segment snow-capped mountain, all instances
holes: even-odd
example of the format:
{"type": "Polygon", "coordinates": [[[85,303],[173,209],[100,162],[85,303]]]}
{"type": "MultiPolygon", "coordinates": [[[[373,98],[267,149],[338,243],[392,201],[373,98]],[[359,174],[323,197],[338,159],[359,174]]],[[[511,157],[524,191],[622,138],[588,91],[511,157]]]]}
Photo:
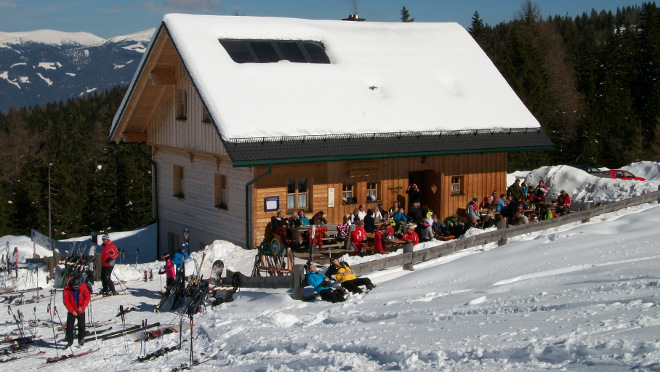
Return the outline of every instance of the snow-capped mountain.
{"type": "Polygon", "coordinates": [[[25,32],[0,32],[0,111],[5,112],[11,107],[31,106],[73,98],[94,92],[108,89],[119,84],[126,85],[130,82],[152,36],[156,29],[151,29],[137,33],[105,39],[84,32],[70,33],[51,30],[41,30],[25,32]]]}

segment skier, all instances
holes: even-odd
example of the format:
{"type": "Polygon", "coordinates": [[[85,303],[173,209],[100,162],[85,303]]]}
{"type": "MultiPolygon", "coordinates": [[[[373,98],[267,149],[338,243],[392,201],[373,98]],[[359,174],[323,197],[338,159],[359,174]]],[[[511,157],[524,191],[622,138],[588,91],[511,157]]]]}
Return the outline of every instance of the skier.
{"type": "Polygon", "coordinates": [[[101,278],[103,287],[101,292],[104,296],[117,295],[111,276],[115,262],[115,258],[119,255],[116,245],[110,241],[108,234],[104,234],[102,237],[102,252],[101,257],[102,263],[101,278]]]}
{"type": "Polygon", "coordinates": [[[164,267],[159,273],[160,274],[165,273],[166,275],[166,287],[173,287],[175,284],[176,277],[175,266],[172,260],[169,256],[169,254],[167,254],[162,257],[166,259],[166,263],[164,267]]]}
{"type": "Polygon", "coordinates": [[[185,270],[184,263],[189,259],[189,255],[186,251],[187,247],[185,243],[182,243],[180,247],[178,252],[174,253],[172,260],[176,267],[176,271],[178,275],[185,277],[185,270]]]}
{"type": "Polygon", "coordinates": [[[85,334],[85,310],[90,301],[90,294],[86,285],[82,287],[80,281],[76,276],[69,281],[68,285],[64,288],[63,295],[63,302],[68,311],[67,318],[66,333],[67,349],[73,344],[73,330],[74,324],[77,318],[78,324],[78,344],[83,347],[85,334]]]}

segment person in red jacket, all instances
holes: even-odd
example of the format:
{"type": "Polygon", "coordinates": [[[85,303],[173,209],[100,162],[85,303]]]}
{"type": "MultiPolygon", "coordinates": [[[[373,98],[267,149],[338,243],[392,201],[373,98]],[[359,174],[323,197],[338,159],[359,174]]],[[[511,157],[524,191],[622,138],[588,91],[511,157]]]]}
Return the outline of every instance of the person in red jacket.
{"type": "Polygon", "coordinates": [[[419,243],[419,238],[417,234],[414,230],[414,229],[413,225],[408,225],[406,234],[404,233],[401,239],[407,242],[412,242],[414,246],[415,245],[419,243]]]}
{"type": "Polygon", "coordinates": [[[366,246],[367,240],[366,232],[364,229],[364,221],[358,219],[355,229],[351,232],[350,241],[351,245],[353,246],[354,250],[350,255],[357,255],[360,253],[363,246],[366,246]]]}
{"type": "Polygon", "coordinates": [[[78,325],[78,344],[83,347],[85,334],[85,310],[90,301],[90,294],[86,285],[81,286],[79,278],[75,277],[69,281],[68,285],[64,288],[63,295],[63,302],[68,312],[67,316],[66,337],[67,344],[65,348],[69,348],[73,343],[73,334],[74,324],[77,319],[78,325]]]}
{"type": "Polygon", "coordinates": [[[114,266],[116,257],[119,255],[117,248],[114,243],[111,242],[108,235],[104,234],[102,237],[103,245],[101,256],[102,266],[101,275],[101,279],[103,287],[101,293],[105,296],[117,294],[111,276],[114,266]]]}
{"type": "Polygon", "coordinates": [[[570,197],[565,190],[561,190],[560,194],[557,199],[557,212],[561,215],[567,214],[569,212],[571,204],[571,199],[570,197]]]}

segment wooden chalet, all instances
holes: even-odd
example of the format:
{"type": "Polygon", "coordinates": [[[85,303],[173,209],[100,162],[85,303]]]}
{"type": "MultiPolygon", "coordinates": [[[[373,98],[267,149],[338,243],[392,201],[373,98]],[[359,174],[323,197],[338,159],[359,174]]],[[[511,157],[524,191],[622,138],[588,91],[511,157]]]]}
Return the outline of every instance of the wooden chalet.
{"type": "Polygon", "coordinates": [[[159,252],[173,251],[184,239],[184,228],[188,229],[190,246],[194,251],[221,238],[251,248],[262,242],[269,219],[280,209],[289,213],[304,208],[309,218],[322,209],[331,223],[338,223],[362,203],[368,208],[380,203],[389,208],[395,200],[408,209],[406,189],[411,181],[422,187],[422,202],[443,218],[464,207],[473,196],[481,197],[506,190],[507,152],[546,149],[552,145],[540,126],[469,34],[456,23],[387,23],[169,14],[164,17],[114,118],[109,139],[118,143],[145,143],[151,147],[154,167],[154,195],[158,224],[159,252]]]}

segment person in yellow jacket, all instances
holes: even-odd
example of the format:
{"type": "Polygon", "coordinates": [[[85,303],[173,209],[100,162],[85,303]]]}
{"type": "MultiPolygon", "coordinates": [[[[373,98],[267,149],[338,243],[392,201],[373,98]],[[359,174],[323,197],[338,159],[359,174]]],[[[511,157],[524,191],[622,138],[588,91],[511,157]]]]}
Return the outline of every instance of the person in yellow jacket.
{"type": "Polygon", "coordinates": [[[343,288],[353,293],[362,293],[363,291],[358,287],[364,284],[369,291],[375,287],[369,278],[366,277],[358,279],[355,273],[346,262],[341,262],[336,258],[332,258],[330,266],[326,272],[326,278],[334,277],[334,280],[340,283],[343,288]]]}

